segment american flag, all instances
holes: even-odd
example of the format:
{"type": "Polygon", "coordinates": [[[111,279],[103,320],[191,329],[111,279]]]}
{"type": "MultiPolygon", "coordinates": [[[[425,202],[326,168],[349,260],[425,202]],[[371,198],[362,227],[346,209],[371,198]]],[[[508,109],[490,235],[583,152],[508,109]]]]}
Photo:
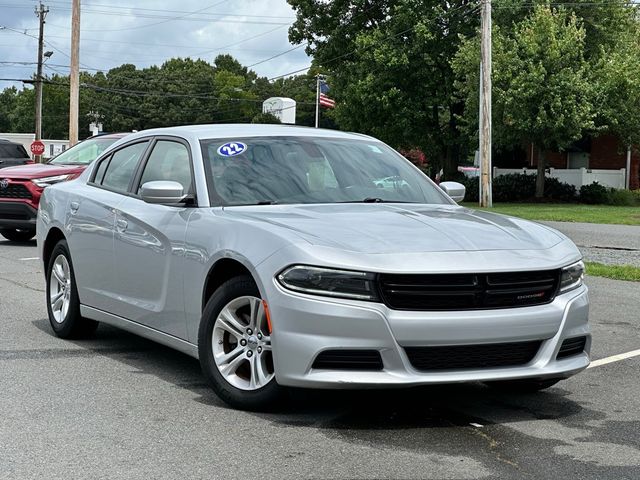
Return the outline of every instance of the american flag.
{"type": "Polygon", "coordinates": [[[336,102],[325,94],[329,91],[329,86],[324,80],[320,80],[320,89],[319,102],[321,106],[328,108],[335,108],[336,102]]]}
{"type": "Polygon", "coordinates": [[[334,108],[335,106],[335,100],[332,99],[325,95],[325,94],[321,93],[319,97],[319,101],[320,105],[329,108],[334,108]]]}

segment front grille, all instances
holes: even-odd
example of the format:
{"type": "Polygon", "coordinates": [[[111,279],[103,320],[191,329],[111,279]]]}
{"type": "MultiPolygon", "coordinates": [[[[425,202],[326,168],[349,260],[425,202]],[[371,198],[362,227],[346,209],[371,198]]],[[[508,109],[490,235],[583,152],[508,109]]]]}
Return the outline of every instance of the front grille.
{"type": "Polygon", "coordinates": [[[566,339],[563,342],[560,348],[556,358],[559,359],[566,358],[572,356],[577,355],[583,352],[586,344],[586,337],[582,336],[583,337],[577,337],[566,339]]]}
{"type": "Polygon", "coordinates": [[[475,369],[518,366],[527,364],[534,358],[540,347],[542,341],[474,345],[419,347],[405,347],[405,351],[412,366],[418,370],[427,371],[475,369]]]}
{"type": "Polygon", "coordinates": [[[21,184],[12,183],[5,188],[0,188],[0,198],[28,199],[32,198],[31,192],[27,189],[25,185],[21,184]]]}
{"type": "Polygon", "coordinates": [[[471,274],[381,274],[379,278],[382,300],[391,309],[428,311],[488,309],[519,307],[544,304],[552,301],[556,294],[561,270],[548,270],[547,271],[471,274]]]}
{"type": "Polygon", "coordinates": [[[312,366],[315,369],[344,370],[369,370],[378,371],[383,369],[383,363],[379,352],[375,350],[328,350],[320,353],[316,358],[312,366]]]}

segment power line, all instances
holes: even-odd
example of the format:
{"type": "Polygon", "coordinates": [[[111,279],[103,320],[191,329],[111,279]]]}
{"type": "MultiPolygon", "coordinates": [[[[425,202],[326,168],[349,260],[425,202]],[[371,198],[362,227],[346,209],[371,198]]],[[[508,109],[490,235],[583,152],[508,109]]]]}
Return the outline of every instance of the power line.
{"type": "MultiPolygon", "coordinates": [[[[110,4],[88,3],[83,3],[84,7],[83,12],[88,11],[92,12],[91,8],[96,7],[103,7],[107,8],[111,11],[116,10],[125,10],[121,13],[119,12],[116,14],[123,16],[139,16],[134,11],[149,12],[157,12],[169,14],[189,14],[192,12],[180,10],[175,10],[159,9],[136,7],[120,6],[110,4]]],[[[241,14],[237,13],[219,13],[201,12],[202,15],[217,16],[245,17],[250,18],[262,18],[283,19],[292,20],[296,18],[289,16],[267,15],[241,14]]],[[[69,2],[57,1],[53,0],[48,3],[67,6],[69,2]]],[[[69,8],[61,7],[56,8],[60,10],[69,10],[69,8]]]]}
{"type": "MultiPolygon", "coordinates": [[[[83,31],[113,32],[119,31],[136,30],[146,28],[163,24],[179,20],[187,19],[189,16],[197,14],[220,5],[229,1],[230,0],[224,0],[195,11],[189,12],[179,16],[169,17],[161,21],[148,24],[122,28],[114,29],[106,29],[102,28],[98,29],[83,29],[83,31]]],[[[112,15],[114,13],[107,13],[112,15]]],[[[105,13],[101,13],[103,16],[105,13]]],[[[59,28],[65,28],[64,26],[59,28]]]]}
{"type": "MultiPolygon", "coordinates": [[[[381,41],[389,40],[404,34],[408,33],[414,29],[415,29],[416,25],[414,25],[409,28],[388,36],[383,39],[379,42],[375,42],[364,48],[363,49],[357,48],[353,50],[329,59],[323,61],[321,66],[326,66],[327,64],[334,63],[335,61],[362,51],[367,50],[375,46],[379,45],[381,41]]],[[[451,14],[454,10],[459,10],[468,6],[473,6],[470,13],[478,8],[478,4],[469,3],[460,5],[449,10],[443,14],[426,20],[427,23],[431,23],[442,19],[451,14]]],[[[313,66],[311,64],[306,67],[299,69],[280,75],[268,78],[268,80],[271,81],[286,77],[306,71],[313,66]]]]}
{"type": "Polygon", "coordinates": [[[246,68],[250,68],[267,62],[271,60],[279,57],[306,46],[308,44],[304,43],[296,46],[285,51],[277,54],[265,59],[252,64],[247,66],[246,68]]]}

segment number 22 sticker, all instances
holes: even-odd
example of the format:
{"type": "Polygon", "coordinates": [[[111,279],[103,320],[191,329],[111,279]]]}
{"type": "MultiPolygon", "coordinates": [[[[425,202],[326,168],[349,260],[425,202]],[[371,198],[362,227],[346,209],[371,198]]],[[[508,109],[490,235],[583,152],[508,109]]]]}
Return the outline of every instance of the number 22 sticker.
{"type": "Polygon", "coordinates": [[[227,142],[219,147],[217,150],[218,155],[228,157],[238,155],[246,151],[247,145],[241,142],[227,142]]]}

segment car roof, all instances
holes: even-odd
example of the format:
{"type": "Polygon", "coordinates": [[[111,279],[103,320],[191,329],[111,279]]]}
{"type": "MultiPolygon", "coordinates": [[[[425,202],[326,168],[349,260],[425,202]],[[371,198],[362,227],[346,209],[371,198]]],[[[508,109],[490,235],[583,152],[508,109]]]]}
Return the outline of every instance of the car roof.
{"type": "Polygon", "coordinates": [[[294,136],[361,139],[366,138],[372,140],[377,140],[366,135],[335,130],[277,124],[206,124],[202,125],[192,125],[160,128],[141,131],[132,135],[131,139],[138,137],[153,135],[173,135],[201,139],[229,138],[238,137],[236,138],[263,136],[294,136]]]}
{"type": "Polygon", "coordinates": [[[111,139],[119,139],[124,137],[130,134],[130,132],[117,132],[119,133],[114,133],[100,134],[95,136],[87,137],[87,138],[83,140],[96,139],[100,139],[104,138],[111,139]]]}

